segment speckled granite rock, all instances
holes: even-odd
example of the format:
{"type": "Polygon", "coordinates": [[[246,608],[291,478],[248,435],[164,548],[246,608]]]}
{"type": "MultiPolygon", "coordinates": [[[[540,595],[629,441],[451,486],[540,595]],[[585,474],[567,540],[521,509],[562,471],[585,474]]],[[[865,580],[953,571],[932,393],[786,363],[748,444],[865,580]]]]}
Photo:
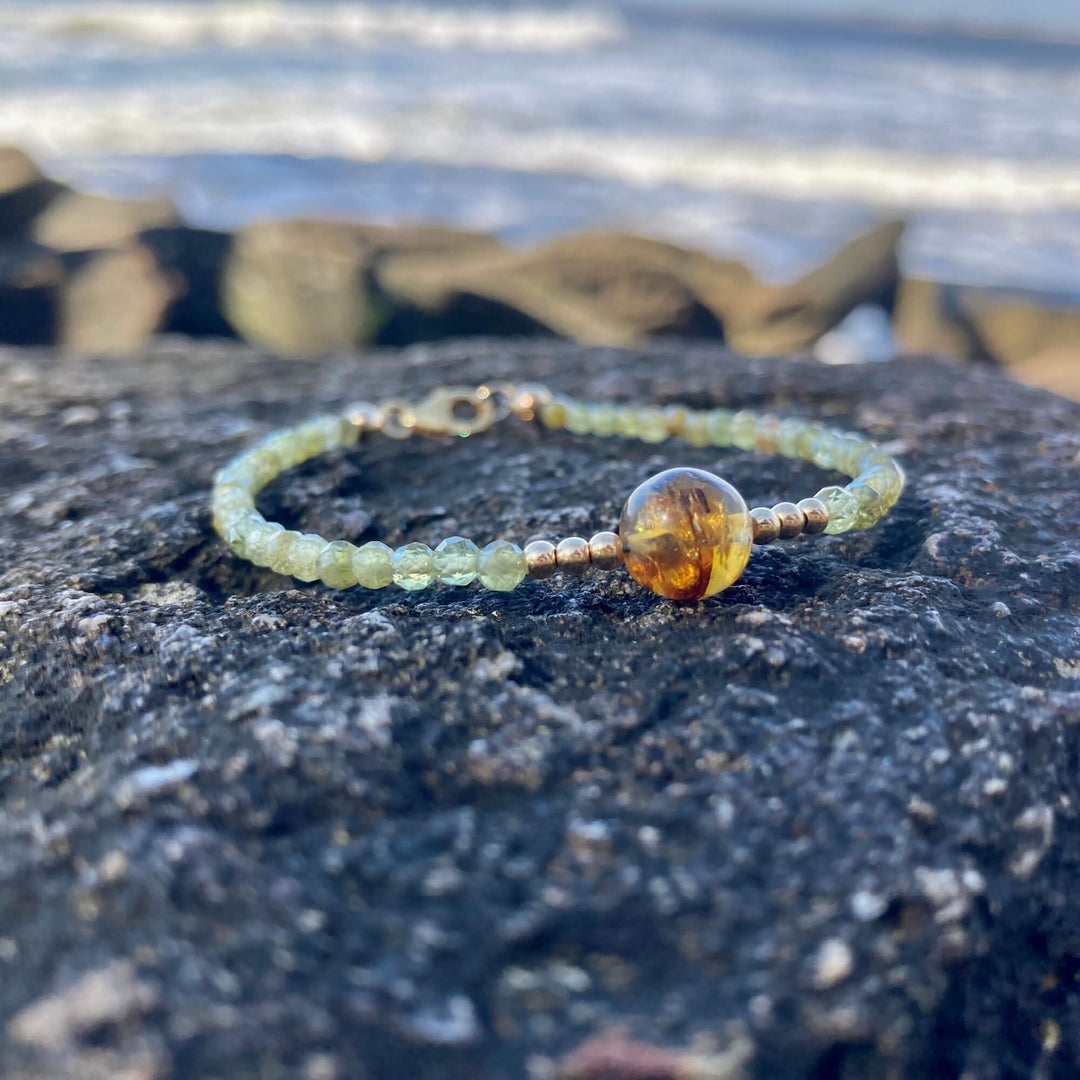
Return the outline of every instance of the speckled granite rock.
{"type": "MultiPolygon", "coordinates": [[[[165,341],[136,361],[81,363],[31,351],[0,353],[0,1070],[5,1077],[552,1079],[1075,1077],[1080,1064],[1080,829],[1080,407],[1015,384],[996,371],[920,361],[853,369],[736,360],[716,348],[595,353],[556,343],[454,345],[311,364],[272,361],[242,346],[165,341]],[[874,531],[760,551],[737,586],[698,607],[670,605],[617,575],[527,584],[511,595],[462,592],[343,594],[293,584],[234,560],[210,533],[205,496],[213,469],[253,436],[317,410],[445,382],[527,375],[595,396],[769,405],[863,427],[904,454],[912,483],[890,519],[874,531]]],[[[283,476],[262,501],[267,511],[325,534],[427,540],[458,531],[479,539],[589,530],[613,522],[626,491],[667,462],[719,468],[752,499],[813,492],[818,472],[750,455],[580,440],[510,425],[468,443],[377,444],[283,476]]]]}

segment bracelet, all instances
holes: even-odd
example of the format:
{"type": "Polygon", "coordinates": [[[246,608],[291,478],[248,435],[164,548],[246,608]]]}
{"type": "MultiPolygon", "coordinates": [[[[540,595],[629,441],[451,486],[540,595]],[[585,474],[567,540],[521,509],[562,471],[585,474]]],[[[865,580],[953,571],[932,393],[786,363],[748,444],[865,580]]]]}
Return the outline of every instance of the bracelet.
{"type": "Polygon", "coordinates": [[[698,410],[676,404],[664,407],[585,403],[532,384],[519,386],[440,387],[416,405],[395,399],[382,405],[359,403],[340,416],[325,416],[268,436],[216,473],[211,502],[213,526],[235,553],[260,567],[339,589],[357,585],[376,590],[392,583],[411,591],[440,582],[461,587],[476,580],[495,591],[510,591],[524,579],[625,567],[635,580],[657,594],[674,600],[697,600],[714,595],[739,579],[753,547],[793,537],[870,528],[895,504],[904,487],[904,472],[893,458],[869,440],[802,419],[723,409],[698,410]],[[826,486],[813,497],[750,510],[735,487],[700,468],[674,467],[645,480],[628,496],[617,531],[600,531],[589,539],[534,540],[522,547],[500,538],[482,547],[456,535],[431,548],[415,541],[394,549],[376,540],[359,545],[302,533],[266,520],[254,506],[257,492],[284,471],[325,452],[358,443],[362,436],[378,433],[397,440],[420,435],[473,437],[509,415],[580,435],[620,436],[657,444],[673,437],[696,447],[726,446],[802,459],[854,478],[845,486],[826,486]]]}

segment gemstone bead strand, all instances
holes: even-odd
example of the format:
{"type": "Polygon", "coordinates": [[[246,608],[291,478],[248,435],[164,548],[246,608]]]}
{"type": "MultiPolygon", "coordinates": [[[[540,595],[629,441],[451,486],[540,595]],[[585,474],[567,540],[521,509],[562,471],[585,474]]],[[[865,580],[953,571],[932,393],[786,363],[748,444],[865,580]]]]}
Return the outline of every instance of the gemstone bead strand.
{"type": "Polygon", "coordinates": [[[828,428],[814,421],[722,408],[703,410],[681,405],[620,405],[586,402],[553,394],[541,386],[440,388],[416,405],[395,401],[379,406],[361,401],[341,416],[321,416],[291,429],[271,433],[216,473],[210,507],[213,526],[235,553],[256,565],[306,582],[320,580],[328,587],[382,589],[391,584],[415,592],[437,584],[460,588],[476,582],[493,591],[511,591],[527,577],[574,576],[626,566],[632,576],[653,591],[675,599],[700,599],[722,590],[739,577],[753,545],[824,532],[832,535],[873,527],[902,496],[904,472],[891,456],[865,437],[828,428]],[[481,547],[466,537],[450,536],[433,547],[413,541],[394,548],[378,541],[355,544],[289,529],[265,519],[254,503],[258,492],[283,472],[326,452],[353,445],[368,431],[401,440],[415,434],[468,436],[482,431],[509,413],[575,434],[636,439],[654,446],[674,438],[695,447],[727,447],[800,459],[851,478],[845,486],[827,485],[810,498],[749,509],[732,486],[710,473],[690,468],[670,469],[641,484],[626,502],[618,532],[603,531],[591,536],[533,540],[523,548],[501,538],[481,547]]]}

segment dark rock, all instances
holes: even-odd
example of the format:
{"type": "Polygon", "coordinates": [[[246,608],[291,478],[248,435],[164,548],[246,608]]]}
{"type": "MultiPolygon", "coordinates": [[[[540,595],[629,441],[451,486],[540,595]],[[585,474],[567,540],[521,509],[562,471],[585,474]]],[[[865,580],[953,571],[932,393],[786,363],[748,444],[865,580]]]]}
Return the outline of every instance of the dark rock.
{"type": "Polygon", "coordinates": [[[397,251],[448,259],[498,245],[491,237],[434,226],[396,228],[335,222],[298,220],[260,223],[243,228],[235,235],[221,283],[225,318],[241,337],[286,355],[311,357],[368,343],[393,314],[393,306],[371,285],[375,264],[397,251]]]}
{"type": "Polygon", "coordinates": [[[872,229],[848,243],[821,265],[797,281],[787,286],[761,286],[740,296],[725,323],[727,343],[738,351],[755,356],[781,355],[806,349],[863,303],[878,305],[891,312],[895,303],[899,277],[897,247],[905,228],[904,222],[889,222],[872,229]]]}
{"type": "Polygon", "coordinates": [[[22,240],[40,244],[57,251],[75,252],[124,246],[145,229],[179,224],[180,216],[172,201],[164,197],[146,200],[119,199],[79,192],[47,177],[23,151],[13,147],[0,147],[0,241],[22,240]]]}
{"type": "Polygon", "coordinates": [[[0,242],[25,237],[29,225],[54,200],[69,189],[64,185],[51,180],[44,176],[33,161],[22,151],[14,147],[0,147],[0,242]]]}
{"type": "Polygon", "coordinates": [[[0,246],[0,341],[13,344],[54,344],[72,352],[123,355],[142,347],[163,325],[164,316],[176,292],[176,281],[159,270],[151,253],[140,245],[115,250],[62,253],[31,243],[16,243],[0,246]]]}
{"type": "Polygon", "coordinates": [[[222,308],[222,293],[224,273],[232,243],[231,234],[183,226],[148,230],[140,235],[139,242],[153,253],[159,268],[177,281],[177,294],[167,314],[163,327],[163,331],[199,337],[236,337],[235,331],[226,319],[222,308]]]}
{"type": "MultiPolygon", "coordinates": [[[[6,1076],[501,1078],[641,1076],[636,1062],[689,1078],[1073,1078],[1080,1063],[1078,754],[1080,738],[1080,406],[1015,383],[993,367],[914,360],[858,368],[740,360],[712,346],[601,352],[549,341],[455,345],[307,363],[275,361],[241,345],[165,342],[136,359],[85,364],[40,351],[0,353],[0,1031],[0,1073],[6,1076]],[[527,584],[506,597],[472,590],[367,594],[300,587],[234,559],[211,534],[205,502],[214,468],[262,432],[359,397],[415,395],[433,384],[527,377],[598,398],[765,406],[866,429],[903,455],[911,486],[886,522],[867,532],[759,550],[740,583],[702,606],[674,606],[635,587],[622,573],[527,584]]],[[[755,502],[815,491],[818,470],[754,455],[549,435],[510,421],[478,439],[374,444],[283,476],[262,498],[264,510],[304,529],[398,541],[585,533],[615,522],[623,495],[648,474],[675,462],[720,469],[755,502]]]]}
{"type": "Polygon", "coordinates": [[[0,246],[0,341],[18,345],[35,345],[50,344],[55,341],[57,302],[60,287],[66,276],[62,259],[54,252],[33,243],[10,243],[0,246]]]}

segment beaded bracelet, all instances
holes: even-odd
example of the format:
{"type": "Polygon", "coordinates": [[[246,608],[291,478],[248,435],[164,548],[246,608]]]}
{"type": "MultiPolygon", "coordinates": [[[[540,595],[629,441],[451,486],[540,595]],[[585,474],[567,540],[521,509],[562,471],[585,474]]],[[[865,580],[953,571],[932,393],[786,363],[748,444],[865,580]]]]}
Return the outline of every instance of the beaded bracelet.
{"type": "Polygon", "coordinates": [[[697,410],[679,405],[646,407],[588,403],[553,394],[541,385],[442,387],[416,405],[396,400],[380,406],[361,402],[341,416],[326,416],[268,436],[216,473],[212,497],[213,526],[236,554],[261,567],[339,589],[359,585],[373,590],[394,584],[411,591],[440,582],[461,587],[477,580],[489,589],[509,592],[526,577],[546,578],[558,572],[577,576],[592,568],[609,571],[623,564],[635,580],[663,597],[694,601],[716,594],[740,577],[754,545],[820,533],[836,534],[872,526],[897,502],[904,485],[904,473],[895,460],[870,441],[808,421],[725,409],[697,410]],[[626,500],[617,532],[599,531],[591,539],[533,540],[523,548],[499,538],[480,549],[473,541],[454,535],[433,548],[413,542],[393,549],[378,540],[358,545],[286,529],[265,519],[254,506],[256,493],[282,472],[327,451],[356,443],[365,434],[380,433],[396,440],[418,435],[472,437],[510,415],[580,435],[621,436],[654,444],[676,437],[695,447],[727,446],[802,459],[855,478],[844,487],[826,486],[811,498],[750,509],[734,486],[699,468],[671,468],[641,483],[626,500]]]}

